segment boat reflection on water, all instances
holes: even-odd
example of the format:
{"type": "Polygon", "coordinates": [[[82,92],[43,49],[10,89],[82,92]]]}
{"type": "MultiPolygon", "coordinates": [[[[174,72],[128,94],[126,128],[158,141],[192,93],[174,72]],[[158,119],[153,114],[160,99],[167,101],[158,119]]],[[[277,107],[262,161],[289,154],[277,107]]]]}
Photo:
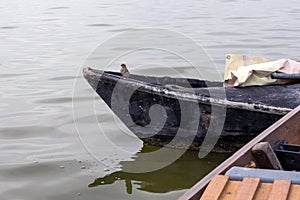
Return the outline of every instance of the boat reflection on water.
{"type": "MultiPolygon", "coordinates": [[[[122,171],[118,171],[110,174],[104,177],[95,179],[93,183],[89,184],[89,187],[97,187],[97,186],[113,184],[119,181],[123,181],[125,184],[126,190],[128,194],[132,194],[133,188],[138,188],[136,189],[154,193],[165,193],[178,190],[187,189],[194,185],[198,181],[207,174],[213,169],[220,163],[230,156],[230,154],[211,153],[204,158],[200,159],[198,157],[198,152],[194,151],[186,151],[179,159],[164,168],[156,171],[144,173],[131,173],[122,171]],[[137,187],[133,187],[134,184],[137,187]]],[[[135,160],[143,153],[154,151],[158,149],[158,147],[148,146],[145,145],[141,152],[137,153],[135,160]]],[[[126,167],[126,165],[132,165],[135,161],[121,161],[122,168],[126,167]]]]}

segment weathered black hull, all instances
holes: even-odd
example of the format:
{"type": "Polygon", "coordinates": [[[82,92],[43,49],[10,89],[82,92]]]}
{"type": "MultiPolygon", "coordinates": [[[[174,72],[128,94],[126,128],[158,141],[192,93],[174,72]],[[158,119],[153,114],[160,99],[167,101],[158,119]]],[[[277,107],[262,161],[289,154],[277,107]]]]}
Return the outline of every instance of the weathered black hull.
{"type": "MultiPolygon", "coordinates": [[[[104,101],[123,122],[127,125],[129,129],[146,143],[154,145],[163,145],[167,144],[175,137],[180,129],[181,135],[176,138],[176,143],[171,143],[171,147],[179,148],[181,147],[186,148],[185,141],[192,137],[194,141],[189,149],[197,149],[203,141],[210,126],[212,105],[219,110],[226,109],[223,113],[226,113],[224,124],[220,123],[222,132],[214,150],[226,152],[233,151],[245,144],[288,112],[300,104],[300,91],[299,84],[258,87],[240,88],[224,88],[220,82],[210,82],[192,79],[185,79],[165,77],[152,77],[133,75],[128,78],[123,78],[119,73],[113,72],[104,72],[99,70],[85,69],[84,76],[90,84],[104,101]],[[160,113],[156,110],[156,115],[164,115],[165,120],[162,127],[159,121],[155,122],[155,119],[149,113],[154,105],[160,105],[165,110],[160,113]],[[223,91],[226,95],[226,99],[218,99],[221,95],[223,91]],[[193,131],[197,135],[191,135],[193,131]],[[213,92],[215,96],[210,95],[213,92]],[[181,124],[185,124],[182,128],[181,124]]],[[[223,117],[217,115],[212,118],[223,117]]]]}

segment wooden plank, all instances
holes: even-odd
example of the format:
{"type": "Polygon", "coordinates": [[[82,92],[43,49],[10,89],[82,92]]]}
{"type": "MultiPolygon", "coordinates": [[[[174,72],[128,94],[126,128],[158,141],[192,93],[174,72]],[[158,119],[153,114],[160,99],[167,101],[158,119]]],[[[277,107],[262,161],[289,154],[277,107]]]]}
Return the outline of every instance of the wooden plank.
{"type": "Polygon", "coordinates": [[[250,161],[254,159],[251,153],[251,150],[255,144],[264,141],[268,141],[272,145],[279,140],[283,139],[291,143],[298,143],[300,140],[300,126],[297,124],[300,120],[300,105],[287,114],[271,126],[264,131],[238,151],[203,178],[190,189],[179,198],[179,200],[198,200],[203,192],[208,183],[212,180],[213,177],[219,174],[223,174],[229,169],[233,166],[245,166],[250,161]]]}
{"type": "Polygon", "coordinates": [[[269,142],[262,142],[255,144],[251,151],[252,154],[255,159],[257,164],[258,164],[259,168],[266,169],[270,169],[283,170],[283,169],[280,163],[269,142]]]}
{"type": "MultiPolygon", "coordinates": [[[[220,200],[234,200],[234,196],[235,197],[240,186],[242,182],[240,181],[236,181],[230,180],[226,185],[219,199],[220,200]]],[[[266,183],[262,182],[259,184],[254,196],[254,200],[267,200],[272,189],[272,183],[266,183]]],[[[296,195],[296,188],[294,191],[296,195]]],[[[300,193],[300,190],[299,191],[300,193]]]]}
{"type": "Polygon", "coordinates": [[[294,200],[299,199],[300,195],[300,185],[296,184],[292,184],[290,188],[290,190],[288,196],[288,200],[294,200]]]}
{"type": "Polygon", "coordinates": [[[275,180],[273,184],[271,192],[269,196],[268,200],[286,200],[288,196],[289,190],[291,185],[291,181],[289,180],[275,180]]]}
{"type": "Polygon", "coordinates": [[[240,186],[234,199],[235,200],[253,200],[254,198],[254,196],[260,182],[260,179],[258,178],[246,178],[248,177],[244,178],[240,186]]]}
{"type": "Polygon", "coordinates": [[[254,197],[254,200],[267,200],[272,189],[272,185],[274,184],[270,183],[267,183],[261,182],[258,187],[254,197]]]}
{"type": "Polygon", "coordinates": [[[236,195],[236,193],[241,184],[241,181],[236,181],[230,180],[226,185],[219,199],[220,200],[233,200],[235,195],[236,195]]]}
{"type": "MultiPolygon", "coordinates": [[[[274,194],[271,194],[271,191],[275,190],[275,195],[274,198],[276,200],[283,200],[281,199],[288,200],[294,200],[299,199],[300,195],[300,185],[296,184],[290,184],[289,190],[288,188],[284,190],[288,192],[285,196],[283,190],[281,189],[285,187],[285,186],[277,188],[273,187],[273,183],[268,183],[260,182],[260,183],[257,188],[254,195],[253,200],[269,200],[270,196],[274,194]]],[[[221,194],[218,200],[234,200],[240,187],[242,182],[241,181],[237,181],[229,180],[226,185],[221,194]]],[[[278,180],[274,183],[274,184],[278,184],[278,180]]],[[[288,180],[287,183],[289,182],[288,180]]]]}
{"type": "Polygon", "coordinates": [[[218,175],[216,176],[215,176],[209,184],[205,191],[204,192],[200,200],[218,200],[218,199],[220,196],[229,179],[229,177],[228,176],[218,175]]]}

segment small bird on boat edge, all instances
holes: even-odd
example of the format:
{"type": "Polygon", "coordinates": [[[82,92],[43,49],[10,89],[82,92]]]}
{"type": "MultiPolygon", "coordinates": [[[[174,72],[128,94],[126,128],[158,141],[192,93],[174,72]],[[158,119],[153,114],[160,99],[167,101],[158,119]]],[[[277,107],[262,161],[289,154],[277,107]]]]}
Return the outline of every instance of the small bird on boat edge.
{"type": "Polygon", "coordinates": [[[127,78],[130,76],[129,70],[127,68],[125,64],[121,64],[121,70],[120,71],[122,75],[123,76],[127,78]]]}

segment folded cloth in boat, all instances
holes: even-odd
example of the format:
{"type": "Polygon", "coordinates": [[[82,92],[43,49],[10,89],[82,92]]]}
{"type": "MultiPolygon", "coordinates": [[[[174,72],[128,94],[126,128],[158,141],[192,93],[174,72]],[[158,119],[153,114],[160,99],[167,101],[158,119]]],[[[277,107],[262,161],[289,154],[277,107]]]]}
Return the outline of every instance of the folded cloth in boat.
{"type": "Polygon", "coordinates": [[[226,62],[226,67],[225,74],[224,78],[227,85],[232,86],[240,87],[255,86],[259,86],[275,84],[284,84],[293,82],[295,80],[272,79],[271,74],[275,72],[281,73],[292,74],[296,74],[300,73],[300,63],[296,61],[289,59],[282,59],[274,61],[269,61],[264,58],[244,56],[232,55],[227,55],[226,62]]]}
{"type": "Polygon", "coordinates": [[[243,66],[247,66],[249,65],[262,63],[271,61],[267,59],[262,57],[250,56],[235,54],[227,54],[226,57],[226,66],[224,76],[224,80],[226,81],[231,80],[234,78],[231,73],[232,71],[236,71],[239,67],[243,66]]]}

